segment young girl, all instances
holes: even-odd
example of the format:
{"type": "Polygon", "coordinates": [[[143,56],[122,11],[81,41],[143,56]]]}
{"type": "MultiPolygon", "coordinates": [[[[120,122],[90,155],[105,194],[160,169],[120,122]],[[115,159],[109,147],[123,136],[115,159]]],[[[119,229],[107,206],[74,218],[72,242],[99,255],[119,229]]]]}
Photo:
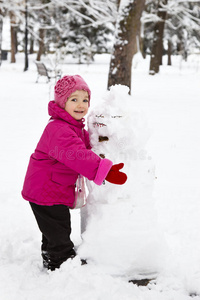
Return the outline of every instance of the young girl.
{"type": "Polygon", "coordinates": [[[23,198],[29,201],[42,235],[42,248],[43,266],[50,270],[54,270],[60,266],[66,260],[75,256],[74,245],[70,238],[71,228],[70,213],[69,208],[73,208],[75,200],[75,184],[79,174],[80,174],[99,185],[105,180],[115,184],[124,184],[127,179],[126,174],[119,171],[123,166],[123,164],[115,165],[108,159],[102,159],[91,150],[88,133],[84,128],[84,116],[87,114],[90,103],[91,92],[88,86],[81,76],[76,75],[72,76],[65,76],[56,83],[55,88],[55,101],[49,101],[48,112],[51,117],[38,143],[34,153],[31,155],[26,175],[22,192],[23,198]]]}

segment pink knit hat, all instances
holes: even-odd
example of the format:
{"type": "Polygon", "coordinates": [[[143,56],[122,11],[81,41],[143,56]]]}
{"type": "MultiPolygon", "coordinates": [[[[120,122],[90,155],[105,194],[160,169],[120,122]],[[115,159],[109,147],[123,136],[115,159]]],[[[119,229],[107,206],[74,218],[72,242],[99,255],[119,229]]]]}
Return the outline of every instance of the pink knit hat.
{"type": "Polygon", "coordinates": [[[88,92],[89,100],[90,102],[91,92],[88,86],[84,80],[80,75],[71,75],[73,76],[67,75],[57,81],[57,82],[54,89],[54,98],[57,105],[64,109],[66,103],[68,98],[71,94],[77,90],[83,90],[87,92],[88,92]]]}

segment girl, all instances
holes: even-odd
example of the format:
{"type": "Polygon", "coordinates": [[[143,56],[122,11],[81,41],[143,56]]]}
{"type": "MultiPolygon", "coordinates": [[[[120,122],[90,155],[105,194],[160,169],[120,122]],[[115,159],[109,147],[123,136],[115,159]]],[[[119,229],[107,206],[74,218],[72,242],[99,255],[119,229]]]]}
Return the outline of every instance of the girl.
{"type": "Polygon", "coordinates": [[[79,174],[80,174],[100,185],[106,180],[115,184],[124,184],[127,179],[126,174],[119,171],[123,166],[123,164],[115,165],[108,159],[102,159],[91,151],[88,132],[84,128],[84,116],[87,114],[90,103],[91,92],[88,86],[81,76],[76,75],[72,76],[65,76],[56,83],[55,88],[55,101],[49,101],[48,112],[51,117],[38,143],[34,153],[31,155],[26,175],[22,192],[23,198],[29,201],[42,235],[42,248],[43,266],[50,270],[54,270],[60,266],[66,260],[75,256],[74,245],[70,238],[71,228],[70,213],[69,208],[73,208],[75,200],[75,184],[79,174]]]}

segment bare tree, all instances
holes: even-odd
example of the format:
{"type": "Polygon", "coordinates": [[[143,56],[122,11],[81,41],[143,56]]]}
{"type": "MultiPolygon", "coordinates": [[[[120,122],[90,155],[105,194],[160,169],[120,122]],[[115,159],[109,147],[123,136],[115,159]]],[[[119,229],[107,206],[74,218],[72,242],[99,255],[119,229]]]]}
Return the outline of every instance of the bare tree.
{"type": "Polygon", "coordinates": [[[2,0],[0,0],[0,65],[1,67],[2,57],[2,41],[3,25],[3,17],[4,17],[6,13],[6,9],[4,3],[4,1],[2,0]]]}
{"type": "Polygon", "coordinates": [[[28,9],[27,0],[25,2],[25,41],[24,46],[25,58],[25,62],[24,71],[27,71],[28,69],[29,64],[28,55],[28,9]]]}
{"type": "Polygon", "coordinates": [[[172,64],[171,59],[172,49],[172,45],[171,40],[168,39],[168,51],[167,49],[168,61],[167,63],[170,67],[172,64]]]}
{"type": "Polygon", "coordinates": [[[15,63],[16,61],[15,55],[16,53],[16,17],[15,15],[11,10],[10,15],[10,26],[11,42],[11,63],[15,63]]]}
{"type": "Polygon", "coordinates": [[[118,14],[118,18],[116,24],[116,33],[114,46],[113,53],[111,57],[109,74],[108,83],[108,88],[113,85],[120,84],[128,86],[131,93],[131,74],[132,60],[134,55],[137,51],[137,45],[136,41],[140,31],[140,23],[141,15],[144,9],[145,5],[145,0],[131,0],[127,1],[121,0],[119,6],[118,14]]]}
{"type": "Polygon", "coordinates": [[[40,61],[41,57],[41,56],[45,51],[44,39],[45,35],[45,28],[40,28],[39,31],[39,49],[37,53],[37,61],[40,61]]]}
{"type": "Polygon", "coordinates": [[[1,13],[1,10],[0,13],[0,64],[1,66],[2,56],[2,38],[3,24],[3,17],[1,13]]]}
{"type": "Polygon", "coordinates": [[[8,0],[3,2],[10,18],[10,26],[11,46],[11,63],[15,63],[16,61],[15,55],[17,51],[18,42],[17,39],[17,35],[18,29],[20,24],[23,23],[22,10],[24,13],[24,0],[8,0]]]}
{"type": "Polygon", "coordinates": [[[149,74],[152,75],[153,75],[159,72],[159,68],[162,63],[163,47],[163,37],[165,22],[167,14],[167,11],[165,7],[167,4],[168,0],[159,0],[158,3],[158,10],[157,17],[158,15],[158,20],[155,24],[154,29],[154,34],[152,50],[151,55],[150,67],[149,74]]]}

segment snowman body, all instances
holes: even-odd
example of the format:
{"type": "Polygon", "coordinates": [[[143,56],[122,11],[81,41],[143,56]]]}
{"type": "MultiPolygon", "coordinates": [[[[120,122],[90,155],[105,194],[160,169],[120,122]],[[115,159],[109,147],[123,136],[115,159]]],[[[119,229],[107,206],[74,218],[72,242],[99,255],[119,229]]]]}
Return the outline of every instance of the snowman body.
{"type": "Polygon", "coordinates": [[[163,265],[164,251],[164,243],[162,235],[159,230],[153,196],[152,195],[155,176],[153,159],[148,155],[145,146],[149,137],[149,130],[145,118],[142,113],[134,108],[133,98],[128,95],[128,88],[124,86],[118,85],[112,87],[107,93],[102,104],[91,112],[88,118],[88,127],[92,149],[98,155],[112,160],[113,164],[124,163],[124,167],[121,171],[126,173],[128,177],[127,182],[123,185],[115,185],[106,181],[102,186],[98,186],[88,180],[87,184],[89,192],[86,206],[81,211],[81,221],[83,242],[79,249],[79,255],[96,264],[100,265],[110,273],[117,275],[124,275],[132,277],[141,274],[145,274],[159,272],[163,265]]]}

